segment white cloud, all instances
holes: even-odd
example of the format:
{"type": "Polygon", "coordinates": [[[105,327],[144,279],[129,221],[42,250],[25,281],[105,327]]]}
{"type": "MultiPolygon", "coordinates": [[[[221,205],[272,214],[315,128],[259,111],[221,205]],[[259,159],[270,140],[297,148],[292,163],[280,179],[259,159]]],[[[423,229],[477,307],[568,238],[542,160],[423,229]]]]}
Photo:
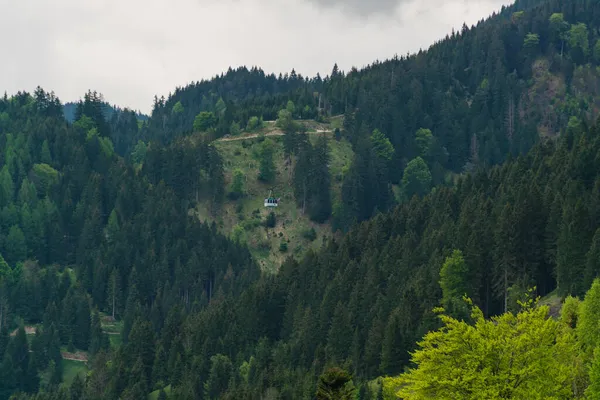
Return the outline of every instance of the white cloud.
{"type": "MultiPolygon", "coordinates": [[[[32,91],[38,84],[47,90],[54,90],[62,101],[77,100],[88,89],[100,91],[109,102],[149,112],[154,94],[166,95],[176,87],[226,71],[229,66],[258,65],[268,72],[288,72],[293,68],[304,75],[328,74],[336,61],[344,71],[353,66],[361,67],[377,59],[381,60],[427,47],[466,21],[469,25],[499,9],[508,0],[422,0],[398,1],[395,7],[390,7],[390,0],[382,0],[380,12],[341,5],[330,0],[120,0],[53,0],[0,0],[0,35],[5,39],[0,52],[0,90],[14,93],[19,90],[32,91]]],[[[353,0],[346,5],[360,4],[353,0]]]]}

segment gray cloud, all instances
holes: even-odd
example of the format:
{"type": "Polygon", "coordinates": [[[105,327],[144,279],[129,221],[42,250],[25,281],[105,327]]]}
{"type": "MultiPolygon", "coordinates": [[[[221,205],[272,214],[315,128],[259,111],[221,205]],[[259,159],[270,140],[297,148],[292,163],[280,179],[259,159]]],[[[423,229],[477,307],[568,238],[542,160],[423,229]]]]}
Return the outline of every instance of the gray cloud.
{"type": "Polygon", "coordinates": [[[96,0],[92,1],[70,0],[27,0],[20,1],[0,0],[0,34],[4,39],[0,54],[0,91],[33,90],[38,85],[56,92],[62,101],[77,100],[88,89],[98,90],[111,102],[149,112],[154,94],[166,95],[176,87],[226,71],[229,66],[258,65],[268,72],[287,72],[294,68],[303,75],[328,74],[335,62],[344,70],[427,47],[464,22],[471,24],[499,9],[508,0],[435,0],[435,8],[429,0],[403,0],[391,8],[389,0],[380,0],[378,8],[387,12],[358,12],[360,4],[354,0],[345,8],[328,0],[242,0],[214,2],[194,0],[96,0]]]}
{"type": "Polygon", "coordinates": [[[345,12],[359,16],[367,17],[374,14],[384,14],[395,11],[399,4],[406,0],[308,0],[326,8],[338,8],[345,12]]]}

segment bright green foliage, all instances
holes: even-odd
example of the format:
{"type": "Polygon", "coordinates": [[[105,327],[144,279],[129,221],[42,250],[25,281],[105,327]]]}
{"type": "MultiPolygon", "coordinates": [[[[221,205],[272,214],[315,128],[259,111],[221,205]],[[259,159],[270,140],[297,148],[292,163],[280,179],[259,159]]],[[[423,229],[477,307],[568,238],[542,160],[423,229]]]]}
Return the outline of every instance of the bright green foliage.
{"type": "Polygon", "coordinates": [[[82,115],[78,120],[74,122],[73,127],[80,130],[87,134],[89,131],[95,127],[94,121],[89,117],[85,115],[82,115]]]}
{"type": "Polygon", "coordinates": [[[468,296],[470,291],[468,284],[468,269],[464,260],[463,253],[459,250],[454,250],[451,255],[447,257],[440,271],[440,279],[439,283],[442,290],[442,303],[448,313],[452,315],[455,309],[461,305],[463,296],[468,296]]]}
{"type": "Polygon", "coordinates": [[[540,40],[538,34],[530,33],[528,33],[525,37],[523,46],[531,51],[538,48],[540,40]]]}
{"type": "Polygon", "coordinates": [[[593,358],[589,367],[589,385],[585,391],[586,399],[593,400],[600,399],[600,347],[595,347],[593,354],[593,358]]]}
{"type": "Polygon", "coordinates": [[[289,110],[285,109],[283,109],[279,111],[278,116],[276,123],[276,124],[279,128],[285,132],[294,131],[295,131],[296,126],[293,119],[292,115],[289,110]]]}
{"type": "Polygon", "coordinates": [[[579,312],[581,306],[581,302],[577,297],[567,296],[565,299],[561,309],[560,318],[561,322],[566,325],[572,328],[576,328],[579,312]]]}
{"type": "Polygon", "coordinates": [[[485,319],[481,310],[473,305],[471,316],[474,326],[443,314],[439,315],[444,325],[441,329],[427,333],[412,358],[417,367],[398,377],[386,380],[386,385],[398,388],[397,397],[407,400],[443,399],[558,399],[573,398],[573,366],[576,361],[576,343],[571,328],[548,317],[548,306],[534,307],[530,304],[524,304],[524,309],[516,315],[507,313],[489,320],[485,319]]]}
{"type": "Polygon", "coordinates": [[[139,139],[131,154],[131,158],[134,164],[139,164],[143,163],[146,157],[147,151],[147,146],[145,142],[139,139]]]}
{"type": "Polygon", "coordinates": [[[573,49],[580,49],[586,57],[589,53],[590,49],[589,42],[589,36],[588,30],[586,24],[582,23],[578,23],[571,26],[571,28],[568,34],[568,40],[569,46],[573,49]]]}
{"type": "Polygon", "coordinates": [[[569,26],[568,22],[565,21],[563,13],[555,13],[550,16],[549,20],[550,24],[550,28],[555,32],[559,33],[564,32],[568,30],[569,26]]]}
{"type": "Polygon", "coordinates": [[[352,381],[352,376],[346,371],[337,367],[333,367],[326,370],[319,378],[317,386],[316,397],[317,400],[353,400],[355,397],[356,389],[352,381]]]}
{"type": "Polygon", "coordinates": [[[414,195],[423,195],[427,193],[431,187],[432,177],[428,167],[424,160],[420,157],[417,157],[409,162],[404,171],[404,174],[402,180],[406,197],[410,198],[414,195]]]}
{"type": "Polygon", "coordinates": [[[377,155],[379,157],[383,160],[390,161],[393,156],[395,151],[393,146],[389,140],[382,132],[375,128],[370,138],[372,143],[373,149],[377,155]]]}
{"type": "Polygon", "coordinates": [[[89,141],[93,139],[94,138],[98,138],[99,136],[98,128],[94,127],[88,131],[86,135],[86,141],[89,141]]]}
{"type": "Polygon", "coordinates": [[[255,130],[260,129],[262,126],[262,118],[259,119],[257,116],[252,116],[248,121],[246,128],[246,131],[251,132],[255,130]]]}
{"type": "Polygon", "coordinates": [[[578,338],[583,348],[586,357],[590,358],[594,350],[600,343],[600,321],[598,317],[600,314],[600,279],[595,279],[591,287],[587,292],[581,305],[576,329],[578,338]]]}
{"type": "Polygon", "coordinates": [[[181,102],[179,101],[177,102],[176,102],[172,108],[172,113],[175,114],[180,114],[184,112],[184,108],[181,102]]]}
{"type": "Polygon", "coordinates": [[[194,131],[202,132],[207,131],[215,126],[217,122],[217,119],[213,113],[206,111],[201,112],[195,117],[193,125],[194,131]]]}
{"type": "Polygon", "coordinates": [[[58,171],[53,168],[47,164],[34,164],[32,168],[31,175],[32,181],[36,187],[38,193],[46,194],[51,187],[58,182],[58,171]]]}
{"type": "Polygon", "coordinates": [[[102,152],[105,156],[105,157],[109,158],[113,157],[115,153],[113,144],[110,138],[108,137],[101,137],[103,138],[99,138],[100,147],[102,152]]]}

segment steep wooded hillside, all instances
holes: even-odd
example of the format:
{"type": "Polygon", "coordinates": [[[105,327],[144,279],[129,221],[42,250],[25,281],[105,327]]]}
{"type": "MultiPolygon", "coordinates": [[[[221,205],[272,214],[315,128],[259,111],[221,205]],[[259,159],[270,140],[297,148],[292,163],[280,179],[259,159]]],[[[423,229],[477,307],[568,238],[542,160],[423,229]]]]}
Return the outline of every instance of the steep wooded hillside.
{"type": "Polygon", "coordinates": [[[419,157],[423,158],[432,176],[427,186],[446,183],[448,171],[461,172],[474,166],[499,164],[509,155],[523,154],[541,138],[554,137],[566,128],[570,117],[594,121],[598,111],[600,45],[598,32],[600,16],[600,5],[588,0],[553,0],[549,1],[520,1],[470,28],[465,26],[422,52],[375,63],[361,70],[340,71],[336,65],[327,77],[305,78],[295,72],[282,76],[267,75],[260,69],[233,68],[214,79],[179,88],[166,99],[156,99],[150,122],[143,131],[145,138],[165,143],[195,130],[195,123],[202,114],[215,116],[214,130],[217,137],[228,134],[237,127],[246,127],[253,117],[274,120],[290,99],[296,105],[294,118],[323,118],[329,115],[345,114],[344,133],[358,153],[354,168],[345,177],[346,186],[360,189],[346,191],[338,207],[336,226],[346,229],[354,220],[361,221],[390,207],[387,183],[402,183],[406,167],[419,157]],[[389,139],[395,151],[385,174],[370,176],[368,165],[374,165],[363,140],[376,129],[389,139]],[[360,188],[377,192],[374,201],[365,201],[360,188]],[[375,187],[364,184],[375,180],[375,187]]]}

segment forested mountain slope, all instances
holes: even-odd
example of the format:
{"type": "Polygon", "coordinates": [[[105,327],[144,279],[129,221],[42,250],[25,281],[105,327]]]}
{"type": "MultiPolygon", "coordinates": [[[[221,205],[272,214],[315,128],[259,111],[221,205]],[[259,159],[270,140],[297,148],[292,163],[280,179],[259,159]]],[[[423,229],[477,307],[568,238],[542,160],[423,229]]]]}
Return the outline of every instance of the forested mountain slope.
{"type": "Polygon", "coordinates": [[[597,115],[600,7],[596,1],[521,1],[471,29],[467,27],[419,54],[376,63],[364,69],[306,80],[295,73],[280,78],[244,68],[176,90],[168,99],[156,99],[151,119],[140,124],[134,112],[126,110],[107,120],[101,97],[90,91],[77,106],[74,123],[66,122],[61,101],[41,89],[0,99],[0,391],[0,398],[73,399],[139,399],[147,396],[183,399],[248,398],[310,398],[347,376],[338,366],[351,373],[361,399],[373,398],[366,383],[382,375],[397,375],[410,365],[409,352],[425,333],[440,326],[433,309],[442,303],[452,315],[465,315],[458,298],[466,293],[487,317],[519,308],[519,301],[531,286],[538,295],[584,295],[600,270],[600,127],[590,123],[597,115]],[[285,184],[290,210],[304,210],[312,224],[328,224],[348,233],[309,249],[304,257],[288,257],[275,274],[262,274],[243,241],[253,234],[232,227],[231,240],[220,234],[216,225],[199,222],[196,212],[217,216],[236,207],[236,224],[275,223],[270,216],[250,221],[235,205],[249,187],[246,178],[260,183],[259,189],[285,184]],[[89,371],[85,377],[66,371],[64,357],[77,351],[87,356],[89,371]],[[283,134],[277,140],[260,135],[265,124],[275,124],[283,134]],[[308,125],[313,121],[329,125],[326,133],[310,136],[308,125]],[[252,141],[214,141],[256,134],[252,141]],[[237,173],[246,162],[256,165],[237,173]],[[37,329],[28,337],[25,326],[37,329]]]}
{"type": "Polygon", "coordinates": [[[230,133],[233,126],[245,128],[252,117],[274,120],[290,99],[296,106],[294,118],[323,118],[329,115],[346,114],[344,131],[358,153],[354,168],[344,177],[346,186],[360,189],[346,192],[339,205],[337,226],[348,227],[354,219],[360,221],[390,207],[387,183],[401,183],[404,169],[420,155],[424,159],[432,176],[430,185],[445,183],[448,171],[461,172],[475,165],[491,165],[502,162],[508,154],[522,154],[541,138],[553,137],[566,128],[570,116],[593,121],[598,113],[600,45],[599,38],[600,4],[589,0],[551,0],[547,1],[520,1],[470,28],[466,26],[418,54],[399,57],[342,73],[336,65],[328,77],[305,78],[297,73],[276,77],[256,68],[231,70],[213,80],[198,82],[178,89],[166,99],[156,99],[150,122],[143,131],[144,140],[158,140],[165,143],[195,130],[194,123],[202,112],[217,116],[214,127],[216,138],[230,133]],[[387,172],[376,175],[368,166],[377,164],[363,140],[376,129],[389,139],[395,150],[387,172]],[[431,134],[426,145],[414,135],[423,128],[431,134]],[[362,200],[368,191],[375,194],[371,201],[362,200]]]}
{"type": "MultiPolygon", "coordinates": [[[[0,140],[3,151],[0,155],[0,228],[0,354],[0,398],[7,398],[15,391],[53,390],[63,379],[61,352],[87,351],[90,357],[108,348],[108,340],[103,333],[98,312],[102,311],[123,321],[122,337],[127,344],[130,331],[139,332],[139,316],[153,314],[155,322],[162,325],[167,312],[178,303],[189,310],[203,308],[213,297],[239,290],[241,282],[255,280],[260,273],[246,249],[232,243],[208,226],[187,215],[187,209],[173,191],[162,182],[152,185],[116,155],[109,137],[100,135],[106,123],[101,116],[83,117],[71,126],[65,122],[59,100],[39,89],[34,96],[24,93],[0,101],[0,140]],[[29,352],[23,324],[37,325],[37,332],[31,344],[33,352],[29,352]],[[12,338],[8,333],[20,326],[20,330],[12,338]]],[[[197,161],[209,156],[191,148],[197,161]]],[[[193,167],[198,174],[201,167],[193,167]]]]}
{"type": "MultiPolygon", "coordinates": [[[[155,306],[142,311],[128,337],[128,344],[113,354],[112,368],[100,356],[85,387],[75,389],[92,393],[100,382],[110,382],[103,398],[135,398],[146,390],[158,389],[168,384],[173,398],[312,398],[318,377],[326,366],[339,365],[352,372],[362,398],[371,398],[365,382],[382,374],[398,374],[409,362],[409,353],[418,338],[439,325],[432,310],[443,302],[443,287],[454,284],[455,294],[465,291],[487,316],[518,308],[517,301],[534,285],[541,296],[556,289],[559,295],[583,295],[600,270],[599,258],[600,156],[600,130],[574,121],[557,143],[539,144],[526,156],[460,179],[455,188],[440,188],[353,228],[341,241],[332,241],[299,262],[289,259],[276,276],[264,276],[242,290],[218,295],[205,309],[185,307],[185,296],[174,302],[182,305],[155,315],[155,306]],[[455,248],[464,254],[464,266],[442,284],[439,270],[455,248]],[[140,356],[134,363],[132,353],[140,356]]],[[[178,296],[163,294],[163,302],[178,296]]]]}

